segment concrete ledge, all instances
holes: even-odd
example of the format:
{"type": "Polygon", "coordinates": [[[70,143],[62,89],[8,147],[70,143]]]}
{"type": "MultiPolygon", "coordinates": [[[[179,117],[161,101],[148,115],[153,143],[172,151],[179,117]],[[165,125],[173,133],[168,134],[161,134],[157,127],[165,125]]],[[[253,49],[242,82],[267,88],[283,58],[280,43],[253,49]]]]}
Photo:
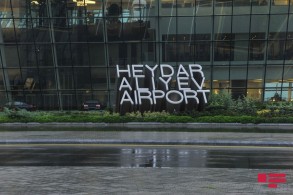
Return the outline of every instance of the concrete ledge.
{"type": "Polygon", "coordinates": [[[281,123],[283,124],[275,123],[265,123],[255,124],[247,123],[249,124],[233,123],[170,123],[148,122],[140,122],[118,123],[90,123],[92,122],[84,123],[60,123],[56,122],[48,123],[38,123],[33,122],[29,123],[0,123],[0,127],[17,127],[15,128],[24,127],[91,127],[91,128],[95,127],[99,128],[104,127],[127,128],[139,128],[141,129],[174,128],[202,129],[207,128],[211,129],[220,128],[228,128],[232,129],[239,128],[245,128],[270,129],[293,130],[293,124],[289,123],[281,123]]]}

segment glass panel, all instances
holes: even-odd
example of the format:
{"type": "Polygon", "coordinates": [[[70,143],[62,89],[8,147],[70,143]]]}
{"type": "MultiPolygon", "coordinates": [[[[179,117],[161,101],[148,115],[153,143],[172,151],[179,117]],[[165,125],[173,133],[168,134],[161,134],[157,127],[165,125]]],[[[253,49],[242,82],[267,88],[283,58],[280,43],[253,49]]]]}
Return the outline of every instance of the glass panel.
{"type": "Polygon", "coordinates": [[[19,95],[20,97],[23,87],[23,78],[21,74],[20,69],[7,69],[9,84],[10,84],[11,94],[13,99],[17,99],[19,95]]]}
{"type": "MultiPolygon", "coordinates": [[[[233,16],[233,22],[232,29],[233,33],[249,33],[250,21],[250,16],[233,16]]],[[[247,37],[244,39],[248,39],[248,37],[247,37]]],[[[237,40],[237,37],[236,38],[237,40]]]]}
{"type": "MultiPolygon", "coordinates": [[[[193,17],[178,17],[177,19],[178,23],[177,30],[178,34],[188,34],[186,33],[192,34],[194,33],[196,28],[195,23],[196,25],[195,20],[195,18],[193,17]]],[[[184,41],[189,41],[187,40],[186,40],[184,41]]]]}
{"type": "Polygon", "coordinates": [[[255,60],[262,60],[264,59],[265,41],[263,39],[265,38],[265,34],[263,33],[251,33],[250,37],[250,41],[249,46],[250,44],[250,60],[254,61],[255,60]]]}
{"type": "Polygon", "coordinates": [[[232,67],[230,68],[231,84],[231,92],[232,98],[236,99],[241,98],[245,96],[247,96],[247,88],[246,90],[247,84],[247,71],[245,67],[242,67],[238,66],[236,67],[232,67]]]}
{"type": "Polygon", "coordinates": [[[281,87],[281,83],[278,82],[273,80],[266,80],[265,86],[265,90],[264,99],[266,101],[279,101],[283,99],[284,97],[281,96],[281,91],[282,93],[281,87]]]}
{"type": "MultiPolygon", "coordinates": [[[[293,74],[292,66],[288,65],[290,66],[285,66],[284,69],[284,82],[286,83],[286,87],[288,87],[282,90],[285,91],[285,95],[284,92],[283,93],[287,100],[289,101],[293,101],[293,95],[292,91],[293,83],[293,76],[292,72],[293,74]]],[[[283,86],[284,88],[284,85],[283,86]]]]}
{"type": "Polygon", "coordinates": [[[91,44],[87,45],[89,46],[90,64],[92,66],[107,66],[105,57],[105,44],[101,44],[93,43],[95,44],[91,44]]]}
{"type": "Polygon", "coordinates": [[[77,97],[77,109],[81,109],[82,107],[82,103],[86,101],[86,100],[90,100],[94,99],[92,97],[92,92],[88,90],[80,90],[76,92],[77,94],[76,99],[77,97]]]}
{"type": "Polygon", "coordinates": [[[234,53],[232,52],[234,48],[234,44],[233,40],[235,39],[235,35],[233,34],[216,34],[216,35],[215,39],[220,41],[215,42],[215,52],[214,57],[215,61],[233,61],[234,59],[234,53]]]}
{"type": "Polygon", "coordinates": [[[215,3],[215,9],[214,11],[216,15],[225,15],[232,14],[232,5],[233,1],[229,0],[216,0],[215,3]]]}
{"type": "Polygon", "coordinates": [[[5,80],[4,82],[4,78],[2,74],[2,69],[0,72],[0,91],[4,90],[5,89],[4,84],[5,80]]]}
{"type": "Polygon", "coordinates": [[[72,61],[72,65],[75,66],[90,66],[89,62],[89,46],[88,44],[78,43],[76,44],[71,44],[72,61]]]}
{"type": "Polygon", "coordinates": [[[53,66],[53,61],[52,54],[51,45],[39,45],[25,44],[23,45],[19,45],[19,51],[21,66],[24,67],[29,67],[44,66],[48,67],[49,66],[53,66]]]}
{"type": "Polygon", "coordinates": [[[205,7],[203,6],[208,7],[212,6],[212,0],[196,0],[197,5],[205,7]]]}
{"type": "Polygon", "coordinates": [[[108,91],[93,91],[93,99],[98,100],[101,102],[102,106],[103,109],[107,107],[108,103],[108,91]]]}
{"type": "MultiPolygon", "coordinates": [[[[287,40],[286,45],[286,50],[285,59],[288,60],[293,60],[293,40],[291,39],[292,40],[287,40]]],[[[293,35],[290,35],[289,33],[288,37],[289,35],[292,36],[293,39],[293,35]]]]}
{"type": "Polygon", "coordinates": [[[268,65],[266,71],[266,80],[270,80],[275,82],[279,82],[279,80],[282,80],[282,76],[283,72],[281,67],[280,69],[280,66],[270,65],[268,65]]]}
{"type": "Polygon", "coordinates": [[[214,29],[215,33],[231,33],[232,28],[231,27],[231,16],[215,16],[214,25],[214,29]]]}
{"type": "Polygon", "coordinates": [[[18,97],[21,98],[18,100],[23,101],[26,103],[34,105],[39,111],[39,109],[43,109],[43,105],[46,104],[41,100],[43,100],[42,95],[38,93],[24,93],[22,97],[18,97]]]}
{"type": "Polygon", "coordinates": [[[76,65],[73,62],[73,58],[78,56],[73,56],[76,54],[72,52],[72,49],[73,45],[71,44],[56,44],[57,58],[58,66],[71,66],[76,65]]]}
{"type": "Polygon", "coordinates": [[[196,36],[187,34],[177,35],[179,36],[173,35],[163,35],[163,41],[167,41],[167,39],[174,42],[165,43],[162,49],[163,61],[168,61],[172,62],[179,61],[187,62],[187,61],[191,62],[196,61],[209,61],[210,59],[210,42],[204,40],[210,40],[210,34],[197,34],[196,36]]]}
{"type": "Polygon", "coordinates": [[[251,32],[266,32],[268,28],[268,16],[266,15],[252,15],[251,18],[251,32]]]}
{"type": "MultiPolygon", "coordinates": [[[[246,80],[247,78],[247,68],[245,67],[235,66],[231,66],[230,69],[230,79],[233,80],[246,80]]],[[[227,69],[228,71],[228,68],[227,69]]]]}
{"type": "MultiPolygon", "coordinates": [[[[14,42],[19,40],[19,35],[18,33],[16,38],[15,33],[13,26],[13,22],[12,19],[1,19],[2,32],[3,36],[3,40],[5,43],[14,42]]],[[[1,11],[0,13],[1,15],[1,11]]]]}
{"type": "Polygon", "coordinates": [[[270,5],[269,4],[269,0],[251,0],[252,8],[252,13],[255,14],[265,14],[269,12],[270,5]]]}
{"type": "Polygon", "coordinates": [[[17,17],[22,17],[24,16],[26,12],[25,13],[25,9],[27,6],[27,2],[22,0],[15,0],[11,1],[7,1],[6,0],[6,4],[8,4],[8,7],[10,3],[7,3],[7,2],[11,2],[12,4],[11,6],[13,10],[13,13],[14,17],[19,18],[17,17]]]}
{"type": "Polygon", "coordinates": [[[214,81],[213,82],[218,80],[221,81],[219,80],[223,80],[225,81],[230,79],[229,70],[229,69],[225,67],[215,66],[213,70],[213,79],[214,81]]]}
{"type": "Polygon", "coordinates": [[[212,17],[198,17],[195,22],[196,24],[195,30],[196,34],[211,34],[212,30],[212,17]]]}
{"type": "Polygon", "coordinates": [[[109,70],[110,74],[109,72],[110,76],[110,87],[109,85],[110,90],[117,90],[119,86],[116,85],[118,85],[117,81],[118,83],[117,79],[118,79],[117,77],[116,68],[110,68],[109,70]]]}
{"type": "Polygon", "coordinates": [[[76,96],[75,91],[62,91],[61,94],[62,103],[63,109],[68,110],[73,110],[78,109],[76,98],[76,96]]]}
{"type": "Polygon", "coordinates": [[[28,68],[30,69],[25,68],[27,69],[22,69],[23,85],[23,90],[30,92],[39,92],[40,90],[47,89],[56,89],[55,82],[55,80],[54,69],[48,68],[36,69],[38,68],[28,68]]]}
{"type": "Polygon", "coordinates": [[[271,15],[270,18],[270,29],[269,27],[270,32],[283,32],[287,30],[287,15],[271,15]]]}
{"type": "Polygon", "coordinates": [[[289,5],[290,0],[273,0],[272,5],[279,6],[284,6],[289,5]]]}
{"type": "Polygon", "coordinates": [[[108,103],[108,91],[77,91],[77,108],[80,109],[82,105],[82,103],[88,100],[97,100],[101,103],[102,107],[102,109],[105,109],[107,107],[108,103]]]}
{"type": "Polygon", "coordinates": [[[231,7],[233,2],[230,0],[215,0],[215,6],[218,7],[231,7]]]}
{"type": "Polygon", "coordinates": [[[276,14],[284,13],[288,13],[289,9],[289,1],[291,0],[273,0],[272,2],[271,13],[278,13],[276,14]]]}
{"type": "Polygon", "coordinates": [[[107,69],[105,68],[92,68],[91,71],[92,86],[93,90],[106,90],[107,88],[107,69]]]}
{"type": "Polygon", "coordinates": [[[75,87],[74,78],[74,74],[72,68],[59,68],[59,72],[60,86],[61,89],[74,89],[75,87]]]}
{"type": "Polygon", "coordinates": [[[262,91],[263,84],[264,66],[249,66],[248,69],[248,82],[247,97],[260,100],[262,99],[262,97],[263,89],[262,91]]]}
{"type": "Polygon", "coordinates": [[[268,59],[271,60],[283,60],[284,58],[284,51],[285,41],[279,40],[275,40],[277,41],[269,41],[268,50],[268,59]]]}
{"type": "Polygon", "coordinates": [[[264,72],[265,70],[263,65],[250,65],[248,68],[248,79],[252,81],[257,82],[263,81],[264,76],[264,72]]]}
{"type": "Polygon", "coordinates": [[[252,1],[244,0],[234,0],[234,6],[250,6],[251,2],[252,1]]]}
{"type": "Polygon", "coordinates": [[[230,87],[229,76],[229,70],[225,68],[221,67],[214,67],[213,82],[213,93],[217,94],[221,91],[226,91],[228,92],[230,87]]]}
{"type": "Polygon", "coordinates": [[[19,65],[18,50],[16,45],[6,45],[5,47],[4,45],[4,50],[5,54],[6,62],[7,67],[19,67],[19,65]]]}
{"type": "Polygon", "coordinates": [[[289,65],[288,65],[284,67],[284,80],[286,80],[292,82],[293,82],[293,67],[289,65]]]}
{"type": "Polygon", "coordinates": [[[40,69],[40,82],[42,90],[56,90],[56,82],[54,69],[50,68],[44,68],[40,69]]]}
{"type": "Polygon", "coordinates": [[[172,34],[176,34],[176,18],[174,17],[163,17],[165,18],[161,18],[160,24],[160,28],[161,34],[165,34],[167,35],[172,34]]]}
{"type": "Polygon", "coordinates": [[[91,72],[90,68],[85,67],[83,68],[75,68],[74,71],[76,85],[76,89],[85,89],[91,91],[92,89],[91,76],[91,72]]]}
{"type": "Polygon", "coordinates": [[[262,87],[262,83],[260,83],[252,81],[248,81],[248,85],[249,85],[247,89],[247,97],[251,98],[255,100],[261,101],[262,99],[262,91],[263,93],[262,87]]]}
{"type": "Polygon", "coordinates": [[[59,110],[59,105],[58,96],[56,92],[50,91],[45,91],[43,95],[43,104],[41,106],[42,109],[49,110],[59,110]]]}
{"type": "MultiPolygon", "coordinates": [[[[290,14],[289,17],[288,30],[288,32],[293,32],[293,14],[290,14]]],[[[291,7],[293,8],[293,4],[291,7]]],[[[292,0],[292,1],[293,1],[293,0],[292,0]]]]}
{"type": "Polygon", "coordinates": [[[6,97],[6,92],[4,91],[0,91],[0,105],[3,105],[8,101],[6,97]]]}
{"type": "Polygon", "coordinates": [[[248,59],[248,49],[249,41],[235,41],[234,43],[234,47],[232,52],[234,53],[234,61],[247,61],[248,59]]]}
{"type": "Polygon", "coordinates": [[[26,25],[28,26],[23,28],[17,29],[16,28],[16,33],[19,34],[19,42],[26,42],[30,43],[34,42],[38,43],[42,42],[46,43],[50,43],[50,33],[48,28],[33,27],[30,25],[26,25]]]}
{"type": "Polygon", "coordinates": [[[251,14],[252,10],[252,5],[251,3],[253,2],[246,0],[234,0],[233,3],[234,1],[233,13],[234,15],[239,14],[245,14],[243,15],[251,14]]]}

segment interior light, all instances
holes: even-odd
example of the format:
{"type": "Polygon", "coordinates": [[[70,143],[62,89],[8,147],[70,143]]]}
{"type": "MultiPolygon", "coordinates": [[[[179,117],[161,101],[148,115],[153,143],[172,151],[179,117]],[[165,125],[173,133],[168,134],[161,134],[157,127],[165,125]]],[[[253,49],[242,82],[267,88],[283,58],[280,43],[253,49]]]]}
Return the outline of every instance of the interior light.
{"type": "Polygon", "coordinates": [[[92,0],[74,0],[72,1],[77,3],[77,6],[87,6],[89,4],[95,4],[96,2],[92,0]]]}
{"type": "Polygon", "coordinates": [[[30,2],[32,3],[31,4],[39,5],[39,2],[35,0],[30,2]]]}

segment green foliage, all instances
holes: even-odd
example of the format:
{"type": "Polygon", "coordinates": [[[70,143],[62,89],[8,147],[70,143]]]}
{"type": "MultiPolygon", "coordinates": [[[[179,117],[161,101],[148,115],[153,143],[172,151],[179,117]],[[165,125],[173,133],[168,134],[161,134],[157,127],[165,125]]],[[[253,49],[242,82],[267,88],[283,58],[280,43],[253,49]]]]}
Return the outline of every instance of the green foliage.
{"type": "Polygon", "coordinates": [[[198,122],[221,123],[293,123],[293,102],[268,102],[264,103],[245,97],[234,101],[227,93],[222,93],[217,95],[212,96],[206,111],[200,112],[195,110],[181,113],[172,114],[164,111],[160,112],[143,112],[145,113],[137,112],[127,113],[123,116],[110,110],[102,111],[41,111],[31,112],[24,110],[13,110],[5,108],[0,113],[0,123],[11,122],[37,122],[41,123],[60,122],[77,122],[110,123],[141,122],[158,122],[179,123],[198,122]]]}
{"type": "Polygon", "coordinates": [[[239,100],[234,101],[234,107],[231,109],[234,109],[235,112],[241,114],[256,115],[257,108],[259,105],[260,104],[259,101],[253,99],[248,97],[245,97],[241,98],[237,99],[239,100]]]}
{"type": "Polygon", "coordinates": [[[218,94],[211,94],[209,97],[207,109],[209,110],[216,109],[228,109],[234,106],[234,102],[230,94],[224,91],[220,91],[220,93],[218,94]]]}
{"type": "Polygon", "coordinates": [[[256,115],[257,110],[265,107],[262,102],[256,100],[249,97],[243,97],[236,100],[232,99],[231,95],[225,92],[221,92],[218,94],[212,94],[207,107],[206,109],[207,113],[204,114],[209,115],[228,115],[226,116],[233,115],[239,115],[237,116],[246,115],[256,115]]]}

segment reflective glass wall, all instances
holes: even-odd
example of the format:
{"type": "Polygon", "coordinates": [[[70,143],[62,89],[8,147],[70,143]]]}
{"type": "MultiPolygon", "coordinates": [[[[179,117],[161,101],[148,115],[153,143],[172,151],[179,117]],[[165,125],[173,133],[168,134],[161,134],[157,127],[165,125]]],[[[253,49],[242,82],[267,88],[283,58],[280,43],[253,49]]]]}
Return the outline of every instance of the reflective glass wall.
{"type": "Polygon", "coordinates": [[[169,64],[176,67],[180,64],[187,65],[193,63],[202,64],[206,79],[205,87],[216,93],[227,91],[235,98],[246,96],[266,101],[270,101],[277,92],[284,101],[292,101],[292,90],[293,74],[291,69],[293,65],[293,0],[0,0],[0,104],[13,100],[18,100],[34,104],[41,109],[79,109],[84,100],[99,99],[103,105],[114,108],[116,104],[116,74],[115,65],[147,64],[151,66],[163,64],[169,64]]]}

